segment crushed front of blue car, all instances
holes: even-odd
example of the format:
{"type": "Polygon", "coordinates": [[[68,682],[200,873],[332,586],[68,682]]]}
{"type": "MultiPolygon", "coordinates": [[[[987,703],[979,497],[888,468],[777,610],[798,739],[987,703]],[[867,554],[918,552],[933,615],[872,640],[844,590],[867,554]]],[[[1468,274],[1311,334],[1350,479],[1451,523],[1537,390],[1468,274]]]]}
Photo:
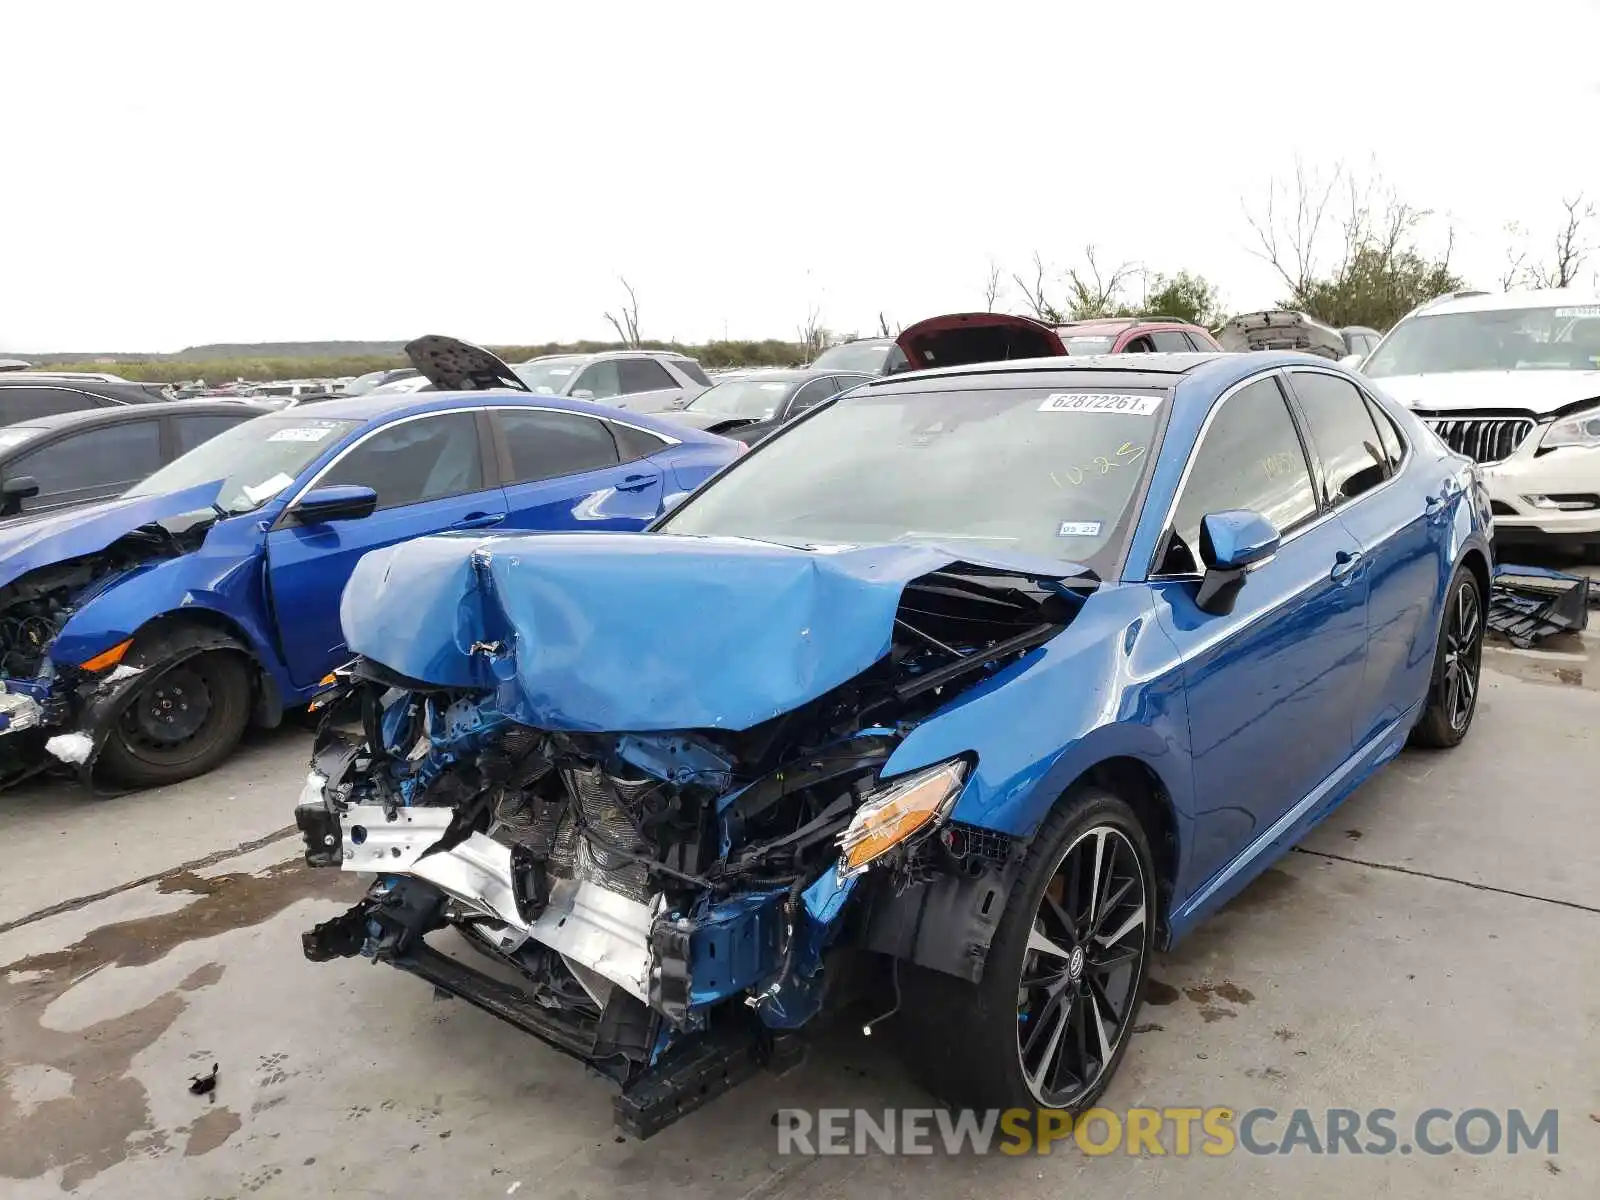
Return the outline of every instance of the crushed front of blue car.
{"type": "Polygon", "coordinates": [[[310,865],[376,875],[362,902],[304,934],[304,953],[315,962],[359,955],[390,963],[581,1058],[619,1083],[618,1123],[644,1137],[758,1069],[790,1061],[796,1032],[837,996],[836,956],[859,946],[874,897],[891,896],[937,874],[976,878],[1008,854],[1008,839],[950,820],[980,749],[891,773],[884,768],[908,734],[966,691],[995,683],[1070,623],[1096,581],[1070,564],[986,560],[928,545],[798,548],[743,540],[642,534],[425,538],[366,556],[346,589],[341,616],[354,659],[317,703],[325,718],[296,816],[310,865]]]}

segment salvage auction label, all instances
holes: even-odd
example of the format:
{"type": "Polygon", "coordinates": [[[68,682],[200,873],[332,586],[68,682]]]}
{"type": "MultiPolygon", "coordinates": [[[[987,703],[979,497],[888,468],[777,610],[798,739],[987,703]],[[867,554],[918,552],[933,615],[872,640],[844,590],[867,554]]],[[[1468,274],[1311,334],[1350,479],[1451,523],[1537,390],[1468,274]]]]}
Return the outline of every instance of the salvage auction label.
{"type": "Polygon", "coordinates": [[[1158,411],[1162,402],[1162,397],[1158,395],[1103,393],[1060,393],[1049,395],[1039,407],[1040,412],[1118,413],[1145,416],[1152,415],[1158,411]]]}

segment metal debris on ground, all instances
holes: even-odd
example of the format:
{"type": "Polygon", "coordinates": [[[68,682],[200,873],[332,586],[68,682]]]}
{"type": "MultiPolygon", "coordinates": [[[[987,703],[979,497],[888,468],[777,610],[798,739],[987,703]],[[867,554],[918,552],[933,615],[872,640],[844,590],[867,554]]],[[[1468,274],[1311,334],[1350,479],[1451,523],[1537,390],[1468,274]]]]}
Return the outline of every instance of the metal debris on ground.
{"type": "Polygon", "coordinates": [[[188,1089],[191,1094],[198,1096],[211,1094],[216,1088],[219,1064],[215,1062],[209,1074],[192,1076],[188,1089]]]}
{"type": "Polygon", "coordinates": [[[1532,566],[1500,564],[1495,569],[1487,620],[1488,627],[1504,635],[1516,646],[1525,648],[1556,633],[1583,631],[1587,626],[1591,591],[1589,578],[1532,566]]]}

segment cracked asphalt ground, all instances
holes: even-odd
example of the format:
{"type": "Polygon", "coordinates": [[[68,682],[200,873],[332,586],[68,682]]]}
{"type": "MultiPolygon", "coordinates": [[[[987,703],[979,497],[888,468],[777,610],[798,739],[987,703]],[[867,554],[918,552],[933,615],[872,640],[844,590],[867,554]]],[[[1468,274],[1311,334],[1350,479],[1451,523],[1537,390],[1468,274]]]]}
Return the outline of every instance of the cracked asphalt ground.
{"type": "Polygon", "coordinates": [[[927,1105],[877,1039],[842,1030],[822,1038],[803,1067],[779,1080],[761,1076],[644,1144],[615,1138],[607,1085],[561,1055],[394,970],[353,961],[313,966],[300,957],[299,932],[356,898],[359,878],[302,868],[288,826],[309,741],[294,729],[259,738],[221,772],[178,788],[100,801],[61,784],[0,795],[0,1190],[10,1200],[61,1196],[221,1198],[326,1194],[571,1197],[680,1195],[699,1198],[1207,1195],[1597,1196],[1600,1182],[1600,642],[1574,640],[1550,653],[1489,652],[1482,709],[1469,743],[1452,754],[1408,753],[1178,950],[1158,960],[1137,1035],[1107,1105],[1394,1109],[1404,1122],[1428,1108],[1559,1109],[1559,1151],[1486,1156],[1084,1157],[1066,1142],[1048,1157],[780,1157],[772,1118],[779,1107],[927,1105]],[[219,1064],[215,1092],[195,1097],[188,1083],[219,1064]]]}

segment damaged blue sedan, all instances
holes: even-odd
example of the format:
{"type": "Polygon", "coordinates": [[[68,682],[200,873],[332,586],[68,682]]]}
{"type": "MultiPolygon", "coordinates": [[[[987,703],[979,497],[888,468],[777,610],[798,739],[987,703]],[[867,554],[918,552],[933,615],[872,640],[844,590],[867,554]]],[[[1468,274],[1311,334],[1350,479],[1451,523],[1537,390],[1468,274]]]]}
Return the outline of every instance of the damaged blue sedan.
{"type": "Polygon", "coordinates": [[[901,1027],[914,1069],[936,1095],[961,1106],[1084,1109],[1103,1092],[1128,1047],[1149,962],[1231,898],[1407,743],[1450,747],[1473,723],[1491,567],[1488,501],[1476,467],[1359,379],[1317,358],[1266,353],[1046,359],[889,377],[822,405],[736,461],[642,534],[428,537],[363,557],[341,603],[345,637],[356,657],[319,701],[327,715],[297,815],[310,865],[377,875],[364,900],[303,935],[312,961],[362,955],[394,965],[582,1059],[618,1083],[618,1123],[646,1136],[764,1066],[784,1069],[819,1012],[854,1001],[901,1027]]]}

